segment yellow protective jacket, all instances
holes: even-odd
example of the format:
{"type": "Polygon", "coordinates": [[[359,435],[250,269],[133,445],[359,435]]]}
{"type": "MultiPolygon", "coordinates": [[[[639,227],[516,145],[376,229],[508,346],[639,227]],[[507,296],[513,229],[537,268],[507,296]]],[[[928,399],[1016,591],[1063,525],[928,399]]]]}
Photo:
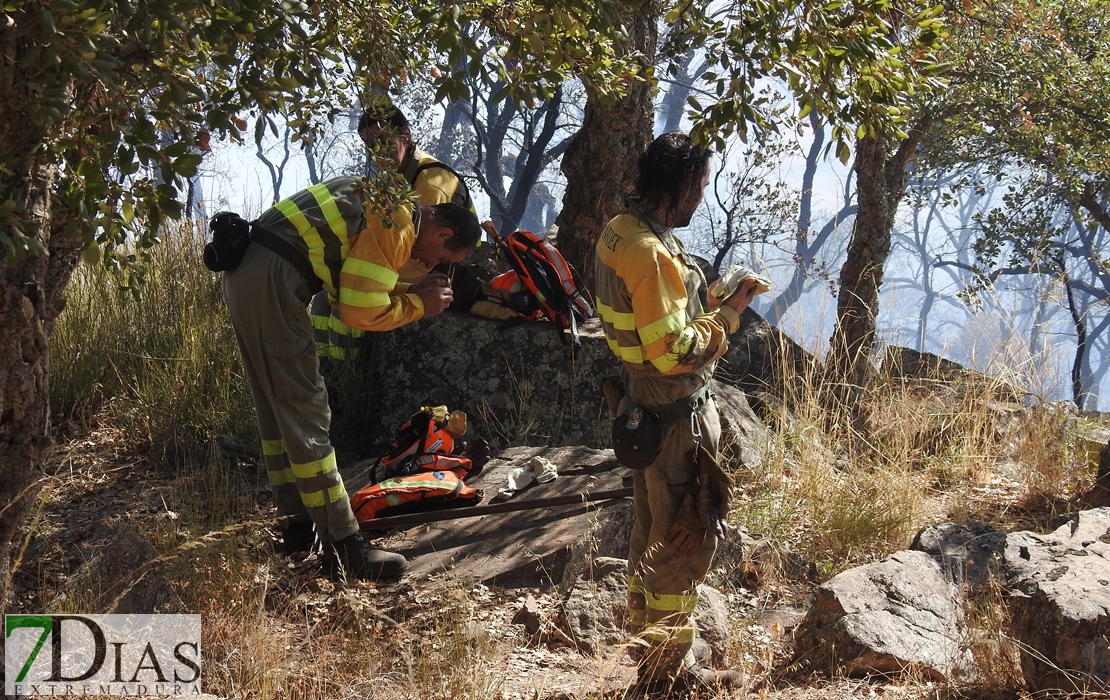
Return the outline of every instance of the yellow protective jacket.
{"type": "Polygon", "coordinates": [[[392,215],[393,228],[384,228],[377,213],[367,218],[366,203],[356,190],[357,178],[334,178],[305,189],[266,210],[256,222],[258,226],[288,238],[307,255],[313,270],[333,304],[338,304],[340,318],[344,324],[362,330],[385,331],[423,317],[423,305],[418,296],[405,293],[409,285],[399,284],[398,272],[409,259],[418,226],[418,212],[404,205],[392,215]]]}
{"type": "Polygon", "coordinates": [[[700,281],[700,292],[704,295],[705,283],[700,271],[672,232],[647,215],[638,205],[633,204],[628,211],[610,221],[596,245],[596,277],[595,288],[597,309],[609,347],[634,375],[676,375],[702,372],[707,369],[728,349],[727,337],[739,329],[739,317],[733,309],[723,306],[714,311],[703,312],[697,289],[688,289],[687,282],[691,275],[700,281]]]}
{"type": "MultiPolygon", "coordinates": [[[[427,167],[443,165],[429,154],[414,147],[405,166],[403,176],[419,197],[420,204],[429,206],[446,202],[455,202],[474,211],[472,201],[465,184],[450,170],[445,167],[427,167]]],[[[336,297],[314,299],[310,313],[315,332],[318,354],[323,357],[339,360],[352,360],[357,356],[359,339],[362,335],[362,331],[343,322],[339,310],[332,308],[336,297]]],[[[402,292],[431,271],[423,262],[409,258],[398,270],[398,279],[395,291],[402,292]]],[[[370,330],[385,330],[379,327],[370,330]]]]}

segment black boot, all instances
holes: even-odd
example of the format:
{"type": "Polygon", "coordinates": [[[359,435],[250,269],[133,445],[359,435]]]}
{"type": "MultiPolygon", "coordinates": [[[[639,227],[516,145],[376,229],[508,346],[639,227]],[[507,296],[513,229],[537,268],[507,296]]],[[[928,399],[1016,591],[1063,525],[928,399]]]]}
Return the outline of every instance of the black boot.
{"type": "Polygon", "coordinates": [[[313,522],[292,522],[281,526],[284,550],[288,556],[298,552],[310,551],[316,539],[313,522]]]}
{"type": "Polygon", "coordinates": [[[343,579],[357,578],[372,581],[385,581],[399,578],[409,567],[403,555],[372,548],[360,533],[336,542],[325,545],[325,561],[329,574],[336,578],[343,579]]]}

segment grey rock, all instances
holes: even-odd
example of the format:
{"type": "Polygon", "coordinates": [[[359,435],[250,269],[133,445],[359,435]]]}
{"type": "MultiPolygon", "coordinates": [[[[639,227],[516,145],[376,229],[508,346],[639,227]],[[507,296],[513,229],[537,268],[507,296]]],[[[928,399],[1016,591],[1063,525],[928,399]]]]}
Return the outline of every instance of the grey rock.
{"type": "Polygon", "coordinates": [[[383,359],[373,390],[382,400],[377,424],[369,427],[389,436],[421,406],[442,404],[467,412],[472,434],[487,438],[495,450],[512,445],[561,445],[608,446],[609,417],[596,382],[601,377],[617,373],[618,363],[605,342],[598,320],[589,320],[580,328],[581,346],[571,345],[552,323],[523,323],[507,328],[500,323],[469,314],[446,313],[381,334],[377,351],[383,359]]]}
{"type": "Polygon", "coordinates": [[[568,588],[561,605],[560,620],[579,650],[587,654],[596,654],[604,647],[618,645],[625,640],[624,626],[627,614],[627,560],[608,557],[598,557],[568,588]]]}
{"type": "Polygon", "coordinates": [[[770,324],[749,307],[742,315],[740,329],[729,338],[729,348],[719,361],[715,376],[719,381],[741,388],[752,400],[752,407],[758,415],[763,416],[776,411],[789,397],[798,395],[799,386],[794,382],[801,382],[816,366],[816,359],[786,335],[770,324]],[[774,400],[774,405],[764,404],[767,399],[774,400]]]}
{"type": "MultiPolygon", "coordinates": [[[[548,322],[524,323],[507,328],[499,323],[468,314],[446,313],[384,333],[370,334],[374,347],[363,351],[380,358],[374,380],[369,386],[378,405],[371,430],[388,437],[421,406],[444,404],[467,412],[473,433],[490,439],[495,449],[513,445],[581,445],[601,448],[609,446],[609,417],[596,382],[602,377],[617,373],[619,364],[609,349],[596,318],[580,326],[580,346],[570,343],[548,322]]],[[[750,310],[744,314],[740,330],[730,338],[730,349],[718,364],[717,380],[744,390],[770,390],[774,396],[783,397],[781,362],[784,356],[800,364],[812,363],[812,357],[750,310]]],[[[735,423],[744,435],[754,430],[755,412],[743,408],[744,418],[735,423]]]]}
{"type": "Polygon", "coordinates": [[[843,666],[849,673],[884,673],[914,671],[938,680],[956,679],[966,675],[971,667],[969,654],[964,647],[964,617],[958,588],[946,580],[938,564],[924,552],[897,552],[883,561],[845,571],[819,587],[816,602],[796,632],[797,654],[800,660],[814,662],[823,660],[843,666]]]}
{"type": "Polygon", "coordinates": [[[514,616],[512,620],[513,624],[523,625],[528,632],[533,635],[538,634],[542,626],[543,620],[538,601],[533,596],[529,594],[524,603],[514,616]]]}
{"type": "Polygon", "coordinates": [[[978,522],[970,522],[966,524],[944,523],[926,526],[915,537],[910,547],[911,550],[924,552],[934,557],[941,566],[948,580],[958,585],[968,584],[973,590],[982,592],[994,577],[1000,577],[999,567],[1005,547],[1006,535],[978,522]]]}
{"type": "Polygon", "coordinates": [[[728,606],[726,597],[717,589],[705,584],[697,585],[698,601],[691,618],[698,635],[709,646],[711,663],[705,664],[718,668],[728,667],[729,632],[728,623],[728,606]]]}
{"type": "Polygon", "coordinates": [[[720,416],[722,432],[720,447],[723,463],[729,470],[745,465],[752,467],[762,464],[765,448],[768,437],[768,430],[752,409],[743,391],[735,387],[714,379],[711,386],[720,416]]]}
{"type": "Polygon", "coordinates": [[[1004,566],[1008,582],[1012,632],[1021,646],[1022,671],[1027,684],[1033,690],[1061,689],[1067,692],[1105,690],[1110,682],[1110,649],[1106,641],[1110,636],[1110,524],[1110,507],[1080,512],[1069,522],[1046,536],[1026,531],[1011,533],[1006,538],[1004,566]]]}

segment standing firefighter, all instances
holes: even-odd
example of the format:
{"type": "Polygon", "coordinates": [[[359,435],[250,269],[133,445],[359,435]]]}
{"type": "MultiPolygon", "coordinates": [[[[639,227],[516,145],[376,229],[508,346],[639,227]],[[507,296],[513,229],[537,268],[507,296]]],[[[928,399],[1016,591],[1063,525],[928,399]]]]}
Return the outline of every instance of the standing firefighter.
{"type": "Polygon", "coordinates": [[[224,291],[254,399],[267,474],[275,494],[277,513],[287,552],[306,550],[314,540],[313,526],[325,544],[325,557],[333,571],[360,578],[383,579],[399,577],[407,566],[402,555],[372,549],[359,532],[329,438],[331,415],[325,383],[320,373],[308,307],[312,294],[321,289],[330,297],[345,325],[362,330],[384,331],[442,312],[452,301],[452,290],[444,275],[431,275],[410,286],[398,282],[398,272],[411,258],[429,267],[463,260],[481,232],[472,212],[452,203],[415,207],[405,204],[391,214],[391,227],[382,226],[383,209],[367,204],[355,178],[336,178],[310,187],[268,209],[251,226],[249,244],[239,265],[225,274],[224,291]]]}
{"type": "MultiPolygon", "coordinates": [[[[398,171],[417,195],[422,206],[453,202],[472,212],[474,207],[466,185],[454,171],[427,153],[419,149],[413,140],[408,118],[390,102],[368,106],[361,113],[357,127],[360,137],[369,149],[380,148],[397,163],[398,171]]],[[[356,359],[361,331],[344,324],[326,294],[320,292],[312,301],[312,320],[316,333],[317,351],[321,357],[340,361],[356,359]]],[[[411,284],[430,274],[431,268],[420,260],[410,259],[399,271],[399,282],[411,284]]]]}
{"type": "Polygon", "coordinates": [[[689,617],[697,602],[696,585],[708,572],[716,546],[718,521],[728,501],[727,486],[713,480],[722,475],[715,462],[721,428],[715,404],[707,389],[716,361],[727,349],[727,337],[739,329],[739,316],[752,300],[755,284],[748,279],[717,310],[709,310],[705,277],[672,230],[688,225],[709,181],[710,157],[683,134],[674,132],[657,137],[640,157],[638,179],[627,211],[610,221],[596,246],[596,306],[609,346],[622,362],[622,377],[627,389],[614,433],[615,446],[632,435],[637,459],[621,457],[634,471],[634,523],[630,541],[628,583],[630,624],[636,636],[633,655],[638,657],[638,688],[653,689],[700,683],[716,686],[731,684],[736,672],[718,672],[699,665],[691,653],[695,632],[689,617]]]}

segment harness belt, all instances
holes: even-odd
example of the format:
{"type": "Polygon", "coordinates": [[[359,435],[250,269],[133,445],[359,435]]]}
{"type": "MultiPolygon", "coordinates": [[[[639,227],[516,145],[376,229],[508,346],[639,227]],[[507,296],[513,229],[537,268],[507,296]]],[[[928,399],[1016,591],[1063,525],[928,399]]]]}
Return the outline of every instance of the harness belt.
{"type": "Polygon", "coordinates": [[[688,419],[692,415],[698,412],[708,402],[710,395],[708,382],[690,396],[672,403],[652,409],[646,409],[655,419],[658,424],[662,425],[677,422],[688,419]]]}
{"type": "Polygon", "coordinates": [[[286,238],[258,225],[258,222],[251,222],[251,239],[288,261],[302,275],[309,287],[312,296],[323,289],[323,283],[315,274],[309,261],[304,253],[299,250],[286,238]]]}

